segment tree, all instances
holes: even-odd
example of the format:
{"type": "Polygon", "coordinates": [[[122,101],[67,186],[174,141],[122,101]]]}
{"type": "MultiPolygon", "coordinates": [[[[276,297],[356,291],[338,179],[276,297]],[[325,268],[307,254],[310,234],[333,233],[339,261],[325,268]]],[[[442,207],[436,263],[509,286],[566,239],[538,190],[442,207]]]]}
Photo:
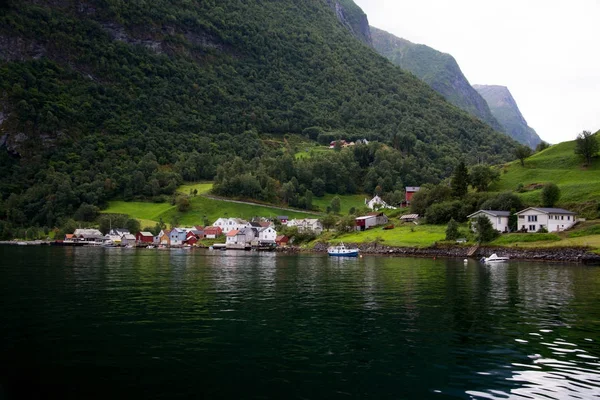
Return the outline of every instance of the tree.
{"type": "Polygon", "coordinates": [[[477,165],[472,167],[470,173],[470,181],[472,186],[479,192],[486,191],[489,185],[493,182],[499,179],[500,176],[498,171],[486,165],[477,165]]]}
{"type": "Polygon", "coordinates": [[[524,160],[530,156],[532,155],[532,149],[527,146],[523,145],[519,145],[515,150],[515,156],[520,160],[521,164],[521,166],[524,166],[524,160]]]}
{"type": "Polygon", "coordinates": [[[590,165],[593,157],[597,155],[598,151],[600,150],[600,146],[596,137],[589,131],[584,131],[578,135],[576,139],[575,154],[582,156],[584,158],[587,165],[590,165]]]}
{"type": "Polygon", "coordinates": [[[511,192],[503,192],[494,197],[487,200],[478,207],[481,209],[487,210],[510,211],[513,209],[520,210],[523,208],[523,203],[519,196],[511,192]]]}
{"type": "Polygon", "coordinates": [[[474,228],[476,235],[477,241],[481,243],[489,242],[493,240],[498,236],[498,232],[494,229],[492,224],[490,220],[484,215],[480,215],[479,217],[475,218],[474,223],[474,228]]]}
{"type": "Polygon", "coordinates": [[[321,219],[321,222],[324,228],[324,229],[329,230],[333,227],[335,226],[336,220],[334,216],[330,214],[327,214],[326,216],[321,219]]]}
{"type": "Polygon", "coordinates": [[[553,207],[558,201],[561,195],[561,192],[558,186],[554,183],[551,182],[544,185],[542,192],[542,202],[544,207],[553,207]]]}
{"type": "Polygon", "coordinates": [[[456,240],[459,236],[460,234],[458,228],[459,228],[459,224],[452,218],[449,222],[447,226],[446,233],[446,240],[456,240]]]}
{"type": "Polygon", "coordinates": [[[339,213],[339,212],[341,208],[341,201],[339,197],[340,196],[335,196],[331,201],[330,205],[331,209],[334,213],[339,213]]]}
{"type": "Polygon", "coordinates": [[[177,209],[181,212],[185,212],[189,210],[190,206],[190,202],[188,197],[186,196],[178,196],[176,200],[177,209]]]}
{"type": "Polygon", "coordinates": [[[460,198],[465,196],[468,192],[469,176],[465,163],[461,160],[454,170],[451,180],[452,195],[460,198]]]}
{"type": "Polygon", "coordinates": [[[535,151],[538,152],[540,152],[550,147],[550,145],[549,143],[542,140],[536,147],[535,151]]]}

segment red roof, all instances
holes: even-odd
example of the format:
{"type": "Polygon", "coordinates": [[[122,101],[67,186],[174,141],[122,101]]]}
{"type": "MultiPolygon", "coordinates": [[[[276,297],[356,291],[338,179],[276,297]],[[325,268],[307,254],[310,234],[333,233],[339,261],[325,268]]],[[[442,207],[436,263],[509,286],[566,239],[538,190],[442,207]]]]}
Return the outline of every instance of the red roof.
{"type": "Polygon", "coordinates": [[[289,238],[287,236],[283,235],[280,235],[276,237],[276,242],[285,242],[289,241],[289,238]]]}
{"type": "Polygon", "coordinates": [[[235,236],[238,234],[239,230],[232,230],[228,232],[226,236],[230,237],[235,236]]]}

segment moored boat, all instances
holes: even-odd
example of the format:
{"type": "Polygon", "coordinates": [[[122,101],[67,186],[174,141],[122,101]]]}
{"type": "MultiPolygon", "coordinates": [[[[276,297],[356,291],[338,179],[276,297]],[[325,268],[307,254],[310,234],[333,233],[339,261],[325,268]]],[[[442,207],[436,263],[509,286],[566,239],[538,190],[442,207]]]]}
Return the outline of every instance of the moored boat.
{"type": "Polygon", "coordinates": [[[331,256],[357,257],[359,253],[359,249],[357,248],[350,248],[346,247],[342,242],[338,245],[332,246],[328,248],[328,255],[331,256]]]}
{"type": "Polygon", "coordinates": [[[480,260],[483,262],[486,263],[500,263],[509,261],[509,257],[503,257],[499,256],[495,253],[494,253],[489,257],[484,257],[480,260]]]}

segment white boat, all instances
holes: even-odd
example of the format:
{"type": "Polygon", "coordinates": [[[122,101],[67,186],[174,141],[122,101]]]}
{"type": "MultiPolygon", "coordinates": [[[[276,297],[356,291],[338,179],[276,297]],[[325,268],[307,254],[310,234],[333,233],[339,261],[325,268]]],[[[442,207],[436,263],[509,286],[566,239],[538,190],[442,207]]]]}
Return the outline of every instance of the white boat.
{"type": "Polygon", "coordinates": [[[487,263],[500,263],[509,261],[509,257],[500,257],[495,253],[488,257],[483,257],[481,260],[482,262],[487,263]]]}
{"type": "Polygon", "coordinates": [[[147,249],[153,249],[156,247],[153,245],[149,245],[148,244],[147,249]]]}
{"type": "Polygon", "coordinates": [[[353,257],[357,257],[359,253],[359,249],[357,248],[350,248],[346,247],[342,242],[338,245],[332,246],[327,249],[329,257],[330,256],[336,256],[353,257]]]}

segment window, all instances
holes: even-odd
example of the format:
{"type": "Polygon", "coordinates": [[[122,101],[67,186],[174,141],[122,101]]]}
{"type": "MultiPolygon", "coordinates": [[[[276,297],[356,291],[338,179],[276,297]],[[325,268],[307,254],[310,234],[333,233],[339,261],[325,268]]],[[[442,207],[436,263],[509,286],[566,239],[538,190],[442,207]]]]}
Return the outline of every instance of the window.
{"type": "Polygon", "coordinates": [[[529,225],[529,231],[535,231],[536,229],[535,230],[535,225],[529,225]]]}
{"type": "Polygon", "coordinates": [[[537,215],[529,215],[528,218],[528,222],[537,222],[537,215]]]}
{"type": "Polygon", "coordinates": [[[569,216],[567,218],[570,222],[570,216],[569,216]]]}
{"type": "Polygon", "coordinates": [[[564,216],[561,216],[561,220],[564,220],[564,216]]]}
{"type": "Polygon", "coordinates": [[[519,215],[519,219],[523,219],[526,217],[523,215],[519,215]]]}

